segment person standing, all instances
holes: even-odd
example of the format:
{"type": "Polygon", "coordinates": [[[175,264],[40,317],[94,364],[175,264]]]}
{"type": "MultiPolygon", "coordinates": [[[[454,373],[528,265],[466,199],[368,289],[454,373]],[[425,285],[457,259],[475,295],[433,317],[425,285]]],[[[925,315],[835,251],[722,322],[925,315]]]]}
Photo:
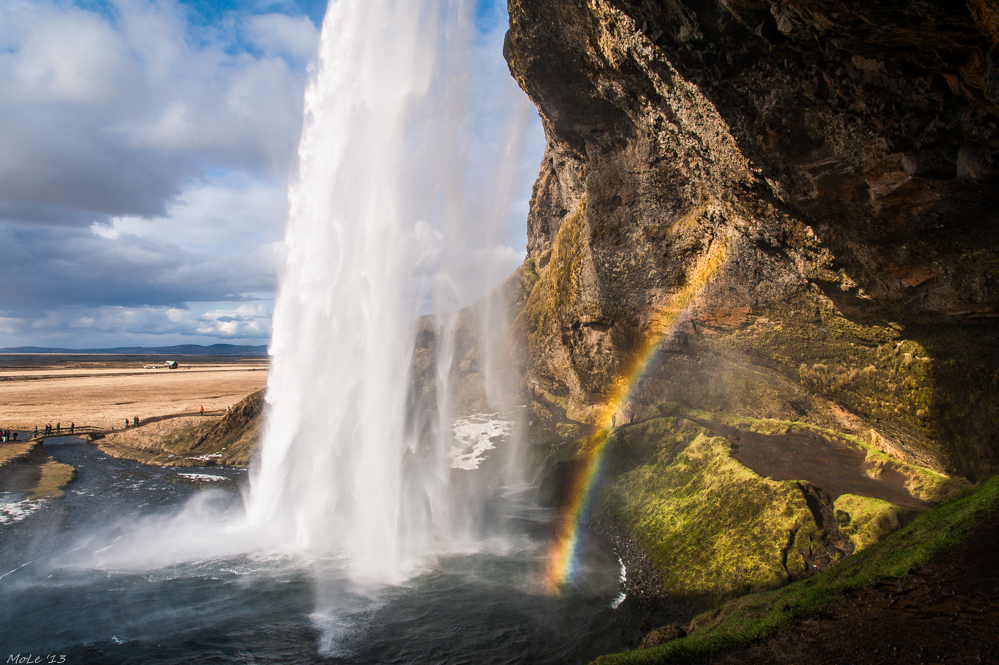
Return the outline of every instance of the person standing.
{"type": "Polygon", "coordinates": [[[201,406],[200,407],[200,415],[203,416],[204,414],[204,409],[203,405],[201,406]]]}
{"type": "Polygon", "coordinates": [[[75,430],[75,423],[73,422],[71,422],[70,429],[70,433],[73,434],[75,430]]]}

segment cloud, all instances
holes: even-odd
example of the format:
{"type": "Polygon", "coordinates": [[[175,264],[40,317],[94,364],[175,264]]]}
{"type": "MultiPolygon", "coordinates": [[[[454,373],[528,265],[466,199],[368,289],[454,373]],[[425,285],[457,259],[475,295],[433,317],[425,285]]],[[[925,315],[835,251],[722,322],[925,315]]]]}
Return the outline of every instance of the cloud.
{"type": "Polygon", "coordinates": [[[50,337],[81,342],[166,336],[222,339],[267,338],[270,313],[244,309],[272,299],[287,207],[287,180],[295,165],[307,64],[313,58],[319,33],[297,3],[245,3],[239,13],[227,9],[205,21],[191,5],[172,0],[110,0],[81,6],[50,0],[8,0],[0,5],[0,244],[11,261],[0,261],[0,345],[50,337]],[[199,303],[215,303],[213,310],[198,311],[199,303]]]}
{"type": "MultiPolygon", "coordinates": [[[[260,246],[279,241],[282,237],[287,208],[287,195],[285,186],[269,181],[237,176],[230,176],[194,184],[177,195],[163,215],[147,218],[132,216],[112,217],[107,225],[91,225],[91,231],[114,239],[123,234],[130,234],[171,243],[184,248],[222,255],[226,254],[249,255],[259,250],[260,246]]],[[[263,268],[273,275],[273,267],[269,261],[263,268]]]]}
{"type": "Polygon", "coordinates": [[[254,44],[268,54],[288,55],[303,60],[311,59],[317,51],[319,42],[319,31],[305,15],[296,17],[275,13],[247,17],[243,22],[243,29],[254,44]]]}
{"type": "Polygon", "coordinates": [[[201,29],[197,39],[181,5],[174,1],[114,0],[107,16],[62,3],[12,1],[0,7],[0,182],[0,217],[11,220],[68,224],[91,223],[85,213],[146,216],[163,215],[169,202],[182,191],[184,180],[212,171],[234,169],[283,182],[293,163],[301,126],[305,65],[317,37],[309,19],[272,13],[241,18],[247,38],[239,30],[201,29]]]}
{"type": "Polygon", "coordinates": [[[17,346],[22,345],[63,346],[67,348],[95,348],[133,344],[152,345],[167,345],[181,343],[209,344],[228,341],[252,344],[266,344],[270,336],[271,301],[240,305],[233,309],[218,308],[205,311],[164,307],[111,307],[91,308],[78,306],[48,311],[36,318],[0,318],[0,332],[8,336],[3,345],[17,346]]]}
{"type": "Polygon", "coordinates": [[[276,261],[281,244],[283,192],[267,184],[235,191],[210,184],[184,192],[165,217],[146,220],[135,218],[112,218],[106,223],[95,222],[87,229],[0,223],[0,244],[8,255],[19,260],[0,262],[0,313],[44,310],[51,307],[76,305],[97,306],[177,305],[183,303],[241,300],[273,294],[276,278],[276,261]],[[231,217],[222,214],[228,206],[231,217]]]}

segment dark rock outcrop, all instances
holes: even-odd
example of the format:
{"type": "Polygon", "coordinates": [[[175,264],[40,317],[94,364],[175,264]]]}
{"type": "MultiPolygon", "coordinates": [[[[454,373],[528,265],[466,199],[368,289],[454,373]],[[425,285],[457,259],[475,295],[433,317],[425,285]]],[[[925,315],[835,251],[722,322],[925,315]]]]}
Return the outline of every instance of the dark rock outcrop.
{"type": "Polygon", "coordinates": [[[249,395],[229,409],[219,422],[199,437],[190,452],[221,452],[219,463],[227,465],[247,466],[254,453],[261,434],[265,399],[265,390],[259,390],[249,395]]]}

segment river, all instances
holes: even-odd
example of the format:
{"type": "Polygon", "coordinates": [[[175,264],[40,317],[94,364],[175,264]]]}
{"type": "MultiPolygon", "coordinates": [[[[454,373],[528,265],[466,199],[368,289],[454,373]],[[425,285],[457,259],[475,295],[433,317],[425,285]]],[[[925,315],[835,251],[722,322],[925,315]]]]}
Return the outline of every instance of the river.
{"type": "Polygon", "coordinates": [[[278,551],[247,551],[238,543],[230,553],[177,563],[172,553],[195,547],[188,541],[202,538],[225,541],[226,524],[240,520],[247,471],[228,468],[158,468],[112,458],[79,439],[65,438],[47,441],[45,448],[56,460],[76,467],[80,474],[62,498],[31,502],[15,494],[0,495],[0,658],[31,654],[45,662],[88,663],[581,663],[607,652],[628,648],[638,637],[619,621],[612,606],[619,595],[620,564],[612,549],[594,539],[586,544],[583,571],[571,588],[558,595],[546,594],[539,580],[552,514],[533,505],[531,491],[511,493],[502,509],[512,513],[513,535],[466,551],[441,552],[405,584],[363,588],[339,573],[336,560],[308,560],[278,551]],[[217,531],[200,535],[196,527],[174,530],[179,515],[206,515],[203,528],[217,531]]]}

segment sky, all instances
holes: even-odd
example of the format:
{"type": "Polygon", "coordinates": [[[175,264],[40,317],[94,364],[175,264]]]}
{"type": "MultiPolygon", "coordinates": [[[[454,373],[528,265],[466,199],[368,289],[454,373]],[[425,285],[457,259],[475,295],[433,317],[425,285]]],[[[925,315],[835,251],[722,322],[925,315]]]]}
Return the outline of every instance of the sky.
{"type": "MultiPolygon", "coordinates": [[[[296,170],[305,86],[314,70],[325,0],[4,0],[0,5],[0,347],[31,346],[78,348],[228,343],[257,345],[268,343],[287,212],[287,187],[296,170]]],[[[492,240],[502,271],[510,272],[523,260],[528,200],[544,144],[539,122],[534,117],[519,168],[511,212],[492,240]]],[[[505,20],[503,0],[479,0],[477,16],[478,40],[488,57],[478,81],[485,87],[509,77],[501,52],[505,20]]],[[[504,141],[491,131],[486,98],[477,120],[482,142],[504,141]]]]}

